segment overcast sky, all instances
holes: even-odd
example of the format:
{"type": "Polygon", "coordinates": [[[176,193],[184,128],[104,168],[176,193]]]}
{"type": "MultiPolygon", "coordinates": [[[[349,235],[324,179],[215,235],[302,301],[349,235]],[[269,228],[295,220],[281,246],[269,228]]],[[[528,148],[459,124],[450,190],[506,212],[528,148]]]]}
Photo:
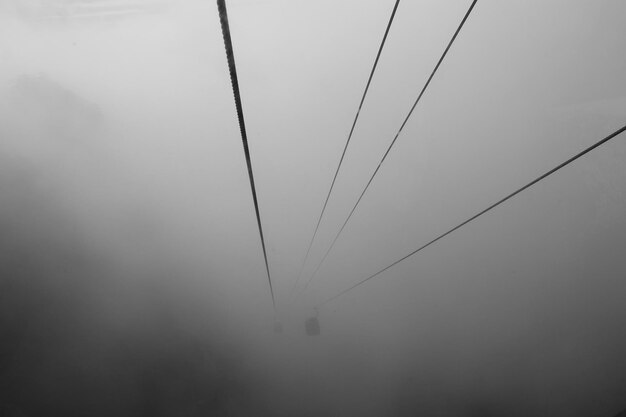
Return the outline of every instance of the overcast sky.
{"type": "MultiPolygon", "coordinates": [[[[295,307],[287,304],[393,5],[394,0],[229,0],[227,6],[252,159],[279,316],[296,333],[315,305],[408,253],[626,124],[626,2],[615,0],[480,0],[330,256],[295,307]]],[[[96,1],[89,7],[70,1],[0,0],[0,82],[3,128],[0,152],[46,173],[55,200],[98,243],[143,262],[163,250],[195,274],[227,314],[258,325],[272,321],[273,314],[216,6],[213,1],[108,2],[121,16],[105,16],[96,1]],[[101,114],[103,126],[97,135],[74,142],[49,142],[46,135],[10,135],[31,124],[19,118],[12,93],[23,77],[44,77],[77,95],[101,114]],[[130,235],[154,232],[159,238],[137,250],[130,235]],[[133,230],[119,221],[130,210],[133,230]]],[[[626,348],[626,215],[626,138],[623,134],[455,233],[321,309],[322,336],[333,346],[358,341],[365,362],[371,363],[377,378],[407,372],[430,360],[439,383],[484,384],[485,390],[497,391],[495,380],[506,374],[506,400],[527,402],[541,416],[590,407],[592,397],[602,410],[579,415],[606,415],[624,408],[626,364],[620,350],[626,348]],[[558,399],[538,400],[547,389],[556,389],[558,399]]],[[[310,276],[394,136],[470,3],[466,0],[402,0],[302,279],[310,276]]]]}

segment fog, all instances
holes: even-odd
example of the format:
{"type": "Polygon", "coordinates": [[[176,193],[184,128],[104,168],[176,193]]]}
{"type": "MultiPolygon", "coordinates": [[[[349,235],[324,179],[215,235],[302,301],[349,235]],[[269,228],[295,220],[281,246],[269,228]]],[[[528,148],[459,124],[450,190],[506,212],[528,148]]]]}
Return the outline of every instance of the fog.
{"type": "Polygon", "coordinates": [[[401,2],[301,281],[296,282],[394,0],[227,0],[230,25],[276,304],[273,310],[238,125],[217,8],[213,1],[129,0],[0,0],[0,416],[159,416],[616,416],[626,405],[626,132],[420,253],[316,310],[315,306],[398,259],[623,126],[626,121],[625,3],[617,0],[479,1],[334,249],[308,287],[304,287],[361,192],[471,2],[466,0],[401,2]],[[316,337],[305,334],[305,319],[317,315],[322,330],[316,337]]]}

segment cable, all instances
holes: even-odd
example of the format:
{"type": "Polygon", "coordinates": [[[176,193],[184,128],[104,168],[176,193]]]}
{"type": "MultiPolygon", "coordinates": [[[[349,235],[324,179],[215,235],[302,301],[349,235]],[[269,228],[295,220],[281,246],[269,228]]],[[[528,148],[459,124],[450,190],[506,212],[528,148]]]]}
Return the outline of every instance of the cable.
{"type": "Polygon", "coordinates": [[[391,26],[395,16],[400,0],[396,0],[395,4],[393,9],[378,51],[365,88],[352,124],[348,137],[344,146],[342,154],[337,167],[322,209],[319,216],[313,235],[310,241],[297,279],[290,293],[290,298],[292,293],[297,287],[302,275],[304,268],[317,233],[323,216],[336,181],[340,169],[349,144],[352,136],[371,82],[384,46],[391,26]]]}
{"type": "Polygon", "coordinates": [[[409,119],[430,83],[460,31],[476,4],[477,0],[473,0],[470,6],[456,30],[436,65],[430,75],[395,136],[391,142],[379,163],[349,214],[323,257],[317,266],[314,272],[305,285],[303,291],[307,289],[309,284],[315,276],[331,251],[362,199],[379,170],[409,119]]]}
{"type": "Polygon", "coordinates": [[[255,210],[265,263],[273,307],[276,311],[276,306],[271,277],[262,226],[258,204],[255,184],[245,125],[239,87],[229,26],[225,0],[217,0],[217,4],[219,12],[222,31],[227,58],[232,87],[235,101],[238,120],[247,166],[250,184],[255,210]]]}
{"type": "Polygon", "coordinates": [[[626,130],[626,125],[582,151],[520,188],[466,220],[444,233],[415,250],[399,259],[375,273],[317,305],[318,308],[327,303],[337,298],[360,285],[384,272],[397,264],[414,255],[443,238],[464,226],[525,190],[549,176],[564,167],[612,139],[626,130]]]}

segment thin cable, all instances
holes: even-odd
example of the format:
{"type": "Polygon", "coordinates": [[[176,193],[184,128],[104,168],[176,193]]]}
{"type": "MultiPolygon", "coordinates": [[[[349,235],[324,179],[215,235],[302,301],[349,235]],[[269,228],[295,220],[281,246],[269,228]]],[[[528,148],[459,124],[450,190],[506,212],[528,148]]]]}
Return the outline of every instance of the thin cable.
{"type": "Polygon", "coordinates": [[[232,87],[235,101],[238,120],[247,166],[254,205],[261,242],[272,301],[274,309],[276,311],[276,306],[271,277],[262,226],[258,204],[255,184],[244,119],[239,87],[232,44],[225,1],[226,0],[217,0],[217,4],[219,12],[222,31],[227,58],[232,87]]]}
{"type": "Polygon", "coordinates": [[[370,178],[355,204],[323,257],[317,266],[314,272],[305,285],[303,291],[307,289],[309,284],[314,278],[334,246],[356,209],[382,165],[389,153],[422,97],[449,50],[473,9],[478,0],[473,0],[470,6],[456,30],[436,65],[430,75],[399,129],[370,178]]]}
{"type": "Polygon", "coordinates": [[[332,297],[317,305],[318,308],[327,303],[337,298],[360,285],[384,272],[397,264],[414,255],[443,238],[464,226],[525,190],[549,176],[569,164],[619,135],[626,130],[626,125],[582,151],[520,188],[466,220],[444,233],[415,250],[392,263],[384,268],[344,290],[332,297]]]}
{"type": "Polygon", "coordinates": [[[292,294],[301,278],[304,268],[317,233],[323,216],[336,181],[339,172],[352,136],[364,102],[380,57],[386,41],[388,34],[396,13],[400,0],[396,0],[395,4],[393,9],[380,45],[372,68],[355,116],[340,159],[324,203],[323,207],[321,211],[312,237],[309,243],[308,248],[300,269],[298,277],[291,291],[292,294]]]}

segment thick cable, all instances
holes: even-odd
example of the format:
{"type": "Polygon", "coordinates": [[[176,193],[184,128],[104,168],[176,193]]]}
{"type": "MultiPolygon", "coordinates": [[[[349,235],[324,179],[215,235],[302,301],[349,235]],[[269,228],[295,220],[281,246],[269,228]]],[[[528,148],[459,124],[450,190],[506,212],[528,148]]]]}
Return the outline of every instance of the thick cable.
{"type": "Polygon", "coordinates": [[[335,236],[330,246],[305,285],[303,291],[307,289],[309,284],[314,278],[331,251],[362,199],[392,148],[422,97],[434,76],[465,23],[472,11],[477,1],[473,0],[470,6],[438,61],[403,122],[387,149],[383,156],[360,195],[358,199],[338,232],[335,236]]]}
{"type": "Polygon", "coordinates": [[[296,288],[301,278],[314,241],[316,236],[334,186],[352,136],[364,102],[380,57],[397,10],[400,0],[396,0],[395,4],[393,9],[380,45],[373,65],[372,67],[354,119],[337,167],[323,206],[318,218],[316,226],[312,237],[310,241],[296,281],[291,291],[292,294],[296,288]]]}
{"type": "Polygon", "coordinates": [[[238,120],[246,160],[250,185],[253,199],[256,216],[266,269],[274,310],[276,310],[276,306],[271,277],[260,215],[254,178],[248,142],[242,106],[233,50],[226,7],[225,0],[217,0],[221,26],[227,58],[231,82],[235,101],[238,120]]]}
{"type": "Polygon", "coordinates": [[[363,284],[401,262],[414,255],[445,237],[464,226],[508,200],[566,166],[588,153],[609,141],[626,130],[626,125],[614,132],[550,170],[503,198],[454,227],[420,247],[366,278],[317,305],[317,309],[353,289],[363,284]]]}

